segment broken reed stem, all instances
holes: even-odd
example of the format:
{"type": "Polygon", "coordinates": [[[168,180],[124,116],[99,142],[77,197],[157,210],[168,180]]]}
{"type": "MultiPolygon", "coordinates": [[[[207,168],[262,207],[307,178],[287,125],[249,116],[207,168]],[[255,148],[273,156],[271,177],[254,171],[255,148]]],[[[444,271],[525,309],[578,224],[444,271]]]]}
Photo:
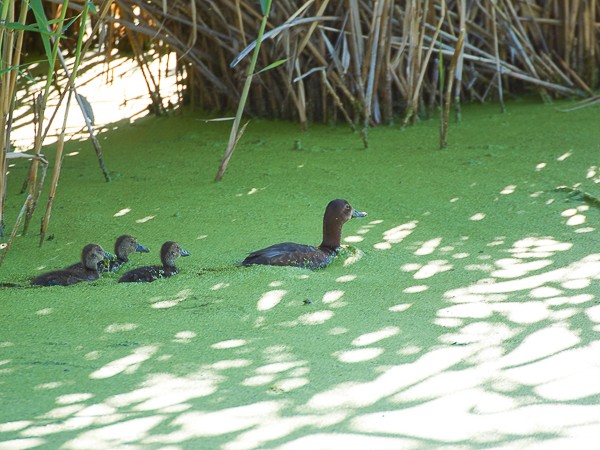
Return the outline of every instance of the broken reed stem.
{"type": "Polygon", "coordinates": [[[447,134],[449,119],[449,114],[451,101],[452,87],[455,76],[455,72],[457,67],[457,63],[464,43],[464,34],[465,30],[461,28],[458,38],[453,57],[450,64],[448,71],[446,91],[445,92],[442,118],[440,126],[440,149],[446,148],[447,144],[447,134]]]}
{"type": "Polygon", "coordinates": [[[256,45],[254,49],[252,59],[249,66],[245,83],[242,92],[240,100],[230,135],[228,146],[226,150],[214,181],[221,181],[227,168],[230,159],[241,136],[238,131],[241,120],[254,74],[257,60],[261,46],[262,40],[270,12],[272,0],[267,0],[266,5],[256,41],[256,45]]]}
{"type": "Polygon", "coordinates": [[[1,266],[12,244],[27,208],[27,206],[31,199],[31,194],[28,194],[26,199],[18,215],[12,231],[7,242],[5,243],[5,247],[0,258],[0,266],[1,266]]]}

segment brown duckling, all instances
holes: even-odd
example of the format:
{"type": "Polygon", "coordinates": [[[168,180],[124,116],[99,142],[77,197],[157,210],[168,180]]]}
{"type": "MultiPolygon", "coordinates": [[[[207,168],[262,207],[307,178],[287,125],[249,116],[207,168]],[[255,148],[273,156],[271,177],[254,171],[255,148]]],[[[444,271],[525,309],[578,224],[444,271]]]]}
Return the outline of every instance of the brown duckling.
{"type": "MultiPolygon", "coordinates": [[[[131,253],[138,252],[149,252],[148,248],[145,247],[137,242],[135,237],[128,235],[122,235],[117,238],[115,242],[114,249],[116,257],[107,261],[101,261],[97,269],[101,272],[113,272],[118,270],[123,265],[128,262],[128,258],[131,253]]],[[[82,263],[78,263],[66,268],[69,269],[82,269],[82,263]]]]}
{"type": "Polygon", "coordinates": [[[178,269],[175,265],[174,261],[181,256],[189,256],[190,254],[179,246],[176,242],[168,241],[163,244],[161,248],[161,258],[162,266],[147,266],[134,269],[127,272],[119,279],[119,282],[151,282],[161,278],[165,278],[170,277],[178,273],[178,269]]]}
{"type": "Polygon", "coordinates": [[[61,270],[52,271],[39,275],[31,280],[31,285],[48,286],[58,285],[65,286],[85,281],[90,281],[98,279],[100,275],[98,268],[98,264],[106,258],[112,258],[113,256],[103,250],[101,246],[97,244],[88,244],[83,248],[81,256],[81,268],[68,268],[61,270]]]}
{"type": "Polygon", "coordinates": [[[322,268],[328,265],[339,251],[341,245],[342,225],[353,217],[364,217],[368,213],[356,211],[345,199],[335,199],[328,204],[325,211],[323,221],[323,239],[321,244],[317,247],[287,242],[268,247],[249,254],[241,264],[246,266],[257,264],[262,265],[293,266],[314,269],[322,268]]]}

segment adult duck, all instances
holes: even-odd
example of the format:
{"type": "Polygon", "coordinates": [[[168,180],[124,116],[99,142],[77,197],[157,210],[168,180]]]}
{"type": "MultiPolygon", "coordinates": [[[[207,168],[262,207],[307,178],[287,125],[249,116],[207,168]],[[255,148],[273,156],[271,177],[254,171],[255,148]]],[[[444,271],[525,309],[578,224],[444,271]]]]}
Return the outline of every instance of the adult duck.
{"type": "MultiPolygon", "coordinates": [[[[135,237],[128,235],[122,235],[116,239],[114,247],[115,257],[109,260],[101,261],[98,267],[100,272],[113,272],[118,270],[123,265],[128,262],[129,254],[136,252],[149,252],[149,249],[138,243],[135,237]]],[[[67,268],[68,269],[80,269],[83,267],[81,263],[77,263],[67,268]]]]}
{"type": "Polygon", "coordinates": [[[257,264],[261,265],[292,266],[314,269],[322,268],[328,265],[339,251],[341,245],[342,227],[351,218],[367,216],[367,213],[355,210],[346,200],[337,199],[330,202],[326,208],[323,219],[323,239],[321,244],[317,247],[288,242],[270,246],[249,254],[241,264],[246,266],[257,264]]]}
{"type": "Polygon", "coordinates": [[[134,269],[127,272],[119,279],[119,282],[151,282],[161,278],[171,277],[179,272],[174,262],[177,258],[190,255],[187,251],[181,248],[176,242],[168,241],[162,245],[160,254],[162,266],[147,266],[134,269]]]}
{"type": "Polygon", "coordinates": [[[113,256],[107,252],[105,252],[101,246],[97,244],[88,244],[83,249],[81,255],[81,268],[68,268],[44,273],[30,280],[32,285],[47,286],[59,285],[64,286],[70,285],[85,281],[92,281],[98,279],[100,275],[98,268],[98,264],[106,258],[112,258],[113,256]]]}

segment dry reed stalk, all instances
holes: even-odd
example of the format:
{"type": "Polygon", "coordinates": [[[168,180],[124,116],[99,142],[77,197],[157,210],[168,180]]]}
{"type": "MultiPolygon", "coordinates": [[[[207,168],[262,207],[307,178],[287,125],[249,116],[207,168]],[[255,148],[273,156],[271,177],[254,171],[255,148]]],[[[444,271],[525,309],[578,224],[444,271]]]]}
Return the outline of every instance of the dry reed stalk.
{"type": "MultiPolygon", "coordinates": [[[[41,125],[43,121],[45,111],[50,92],[50,88],[53,81],[53,73],[59,47],[59,40],[58,38],[52,46],[51,55],[49,59],[50,70],[47,77],[45,86],[41,95],[39,105],[39,110],[40,126],[38,126],[34,141],[34,154],[39,156],[41,152],[41,148],[43,144],[42,127],[41,125]]],[[[31,164],[28,181],[29,191],[31,197],[27,207],[27,211],[23,228],[23,234],[27,233],[31,219],[35,210],[41,191],[41,186],[38,182],[37,178],[38,166],[38,159],[33,159],[31,164]]],[[[60,10],[60,14],[56,22],[61,29],[64,23],[68,4],[68,0],[64,0],[60,10]]]]}
{"type": "Polygon", "coordinates": [[[502,74],[501,70],[498,43],[497,23],[496,16],[496,0],[492,0],[492,22],[494,41],[494,50],[496,62],[496,78],[498,85],[498,97],[502,112],[505,112],[505,107],[503,98],[502,81],[502,74]]]}
{"type": "Polygon", "coordinates": [[[447,84],[444,99],[442,118],[440,124],[440,149],[444,149],[447,145],[447,134],[449,119],[449,114],[451,101],[452,87],[458,62],[463,46],[465,29],[460,30],[454,53],[448,71],[447,84]]]}

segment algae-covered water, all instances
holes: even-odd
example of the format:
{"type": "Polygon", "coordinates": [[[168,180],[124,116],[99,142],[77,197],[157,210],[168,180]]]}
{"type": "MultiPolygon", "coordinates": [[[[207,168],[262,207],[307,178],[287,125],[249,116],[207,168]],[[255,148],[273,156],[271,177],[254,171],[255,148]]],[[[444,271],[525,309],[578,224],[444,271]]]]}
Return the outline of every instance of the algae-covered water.
{"type": "MultiPolygon", "coordinates": [[[[438,151],[438,121],[424,122],[413,128],[383,127],[371,129],[369,150],[345,126],[314,125],[302,133],[294,123],[251,121],[222,183],[212,182],[228,139],[229,123],[207,122],[190,113],[115,125],[102,139],[106,163],[115,180],[105,184],[89,142],[69,143],[50,227],[53,238],[39,248],[36,235],[43,204],[36,215],[30,235],[17,238],[0,271],[0,281],[24,284],[36,274],[75,263],[84,244],[95,241],[110,250],[117,235],[132,234],[152,252],[133,255],[129,267],[158,263],[158,250],[164,241],[175,240],[192,255],[178,260],[180,275],[148,284],[118,284],[118,274],[106,275],[96,282],[66,287],[0,289],[0,448],[336,449],[465,448],[589,448],[600,432],[600,242],[598,236],[600,185],[600,110],[596,107],[568,113],[557,112],[557,106],[520,101],[509,105],[504,115],[494,106],[468,107],[461,123],[450,126],[448,150],[438,151]],[[276,267],[235,267],[249,252],[284,240],[315,245],[321,241],[322,217],[327,201],[342,197],[369,216],[346,223],[343,236],[350,247],[329,267],[321,271],[276,267]]],[[[17,194],[28,166],[22,161],[10,169],[7,224],[12,225],[24,199],[17,194]]]]}

